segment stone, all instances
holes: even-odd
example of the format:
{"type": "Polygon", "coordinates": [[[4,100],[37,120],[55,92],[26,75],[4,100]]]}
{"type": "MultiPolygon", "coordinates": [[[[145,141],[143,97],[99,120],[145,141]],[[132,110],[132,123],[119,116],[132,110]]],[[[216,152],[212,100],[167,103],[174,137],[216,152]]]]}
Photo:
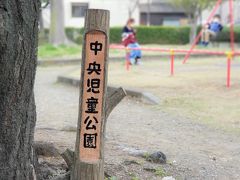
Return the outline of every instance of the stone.
{"type": "Polygon", "coordinates": [[[176,179],[171,176],[167,176],[167,177],[162,178],[162,180],[174,180],[176,179]]]}
{"type": "Polygon", "coordinates": [[[41,159],[41,161],[38,166],[37,169],[37,179],[42,180],[50,179],[62,180],[69,180],[67,179],[63,179],[64,175],[65,175],[67,170],[66,167],[62,164],[57,165],[55,164],[50,164],[50,163],[46,161],[41,159]],[[59,177],[61,179],[55,179],[59,177]]]}
{"type": "Polygon", "coordinates": [[[155,152],[149,155],[146,159],[148,161],[155,163],[166,164],[167,160],[167,158],[165,154],[160,151],[156,152],[155,152]]]}
{"type": "Polygon", "coordinates": [[[68,172],[68,173],[57,176],[52,179],[53,180],[70,180],[70,172],[68,172]]]}
{"type": "Polygon", "coordinates": [[[148,165],[144,165],[143,168],[143,170],[151,172],[156,172],[156,168],[154,166],[148,165]]]}
{"type": "Polygon", "coordinates": [[[123,163],[123,164],[128,166],[129,165],[133,164],[140,165],[140,163],[135,160],[125,160],[123,163]]]}

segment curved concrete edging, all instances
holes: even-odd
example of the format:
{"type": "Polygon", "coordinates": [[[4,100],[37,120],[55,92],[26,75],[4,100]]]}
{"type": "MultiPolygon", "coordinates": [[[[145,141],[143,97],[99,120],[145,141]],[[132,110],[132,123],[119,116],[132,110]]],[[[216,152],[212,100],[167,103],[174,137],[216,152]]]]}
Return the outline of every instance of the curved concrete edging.
{"type": "MultiPolygon", "coordinates": [[[[138,90],[125,88],[123,89],[126,91],[127,95],[138,99],[139,100],[145,103],[153,105],[158,105],[160,102],[158,98],[152,94],[148,92],[142,92],[138,90]]],[[[77,87],[79,87],[80,81],[79,79],[75,79],[70,77],[62,76],[58,76],[57,82],[63,83],[69,85],[77,87]]],[[[112,91],[117,89],[117,87],[113,86],[108,86],[108,91],[112,91]]]]}

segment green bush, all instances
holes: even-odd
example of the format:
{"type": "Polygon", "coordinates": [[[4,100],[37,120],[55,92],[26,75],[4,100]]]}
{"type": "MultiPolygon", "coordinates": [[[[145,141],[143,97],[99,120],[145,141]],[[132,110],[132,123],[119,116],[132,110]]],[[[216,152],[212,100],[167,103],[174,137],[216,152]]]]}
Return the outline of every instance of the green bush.
{"type": "MultiPolygon", "coordinates": [[[[84,28],[66,28],[66,34],[68,38],[78,44],[81,44],[83,40],[83,38],[84,28]]],[[[121,41],[121,36],[122,28],[118,27],[114,27],[110,29],[110,43],[120,43],[121,41]]]]}
{"type": "MultiPolygon", "coordinates": [[[[140,27],[136,27],[137,33],[137,38],[140,44],[187,44],[189,41],[189,37],[190,27],[177,27],[155,26],[149,26],[151,27],[143,26],[138,26],[140,27]]],[[[66,34],[69,39],[78,44],[82,44],[83,40],[83,36],[84,30],[83,28],[66,28],[66,34]]],[[[114,27],[110,28],[110,43],[121,43],[121,37],[122,27],[114,27]]],[[[230,31],[228,27],[224,27],[223,31],[219,34],[216,40],[216,41],[225,42],[230,42],[230,31]]],[[[235,28],[235,42],[240,42],[240,26],[236,27],[235,28]]],[[[200,27],[199,26],[198,31],[200,31],[200,27]]],[[[47,29],[46,32],[48,32],[47,29]]]]}
{"type": "MultiPolygon", "coordinates": [[[[138,26],[140,27],[136,27],[137,32],[137,36],[139,43],[144,44],[184,44],[188,43],[189,39],[189,28],[187,27],[177,27],[179,28],[173,27],[153,26],[149,27],[143,26],[138,26]]],[[[66,28],[66,33],[68,38],[77,43],[82,43],[83,37],[82,37],[84,30],[83,28],[66,28]]],[[[121,39],[122,27],[114,27],[110,28],[110,43],[121,43],[121,39]]]]}
{"type": "Polygon", "coordinates": [[[122,27],[112,27],[114,28],[110,28],[110,43],[121,43],[121,39],[122,27]]]}
{"type": "Polygon", "coordinates": [[[68,38],[74,42],[78,44],[82,44],[83,40],[83,36],[84,30],[83,28],[66,28],[65,31],[68,38]]]}
{"type": "MultiPolygon", "coordinates": [[[[222,32],[218,35],[217,40],[217,41],[222,42],[222,41],[225,42],[230,42],[230,28],[226,27],[225,27],[222,32]]],[[[240,26],[236,26],[238,27],[235,27],[234,32],[235,38],[235,42],[240,42],[240,26]]]]}
{"type": "Polygon", "coordinates": [[[177,27],[179,28],[174,27],[156,26],[144,27],[146,26],[139,26],[141,27],[137,27],[137,38],[140,44],[185,44],[189,42],[189,31],[190,31],[189,27],[177,27]]]}

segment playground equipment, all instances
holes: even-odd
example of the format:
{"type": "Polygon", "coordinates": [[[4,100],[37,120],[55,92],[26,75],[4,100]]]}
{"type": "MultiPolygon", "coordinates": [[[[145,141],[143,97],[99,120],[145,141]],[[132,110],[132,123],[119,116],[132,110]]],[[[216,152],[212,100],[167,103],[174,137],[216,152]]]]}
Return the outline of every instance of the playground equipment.
{"type": "MultiPolygon", "coordinates": [[[[173,77],[174,73],[174,66],[175,54],[178,53],[182,54],[186,54],[184,60],[183,59],[183,64],[185,64],[191,55],[192,54],[202,54],[213,55],[226,56],[227,60],[227,75],[226,86],[229,88],[231,85],[231,63],[235,56],[240,56],[240,51],[235,51],[234,42],[235,37],[234,36],[234,21],[233,8],[234,4],[233,0],[229,0],[229,4],[230,22],[230,38],[231,50],[225,51],[218,51],[200,50],[196,50],[194,49],[199,41],[203,33],[203,30],[201,30],[195,39],[189,50],[179,49],[174,49],[154,48],[127,48],[121,45],[110,45],[110,48],[113,49],[126,50],[126,70],[129,70],[130,68],[129,55],[129,51],[132,50],[152,51],[155,52],[165,52],[169,53],[171,62],[170,73],[173,77]]],[[[206,24],[210,23],[212,19],[219,7],[223,1],[224,0],[217,0],[216,4],[206,22],[206,24]]]]}

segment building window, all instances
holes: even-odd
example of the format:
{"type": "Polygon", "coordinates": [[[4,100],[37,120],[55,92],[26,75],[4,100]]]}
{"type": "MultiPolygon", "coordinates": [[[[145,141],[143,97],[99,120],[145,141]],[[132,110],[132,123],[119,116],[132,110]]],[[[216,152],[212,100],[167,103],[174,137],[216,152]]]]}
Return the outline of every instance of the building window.
{"type": "Polygon", "coordinates": [[[76,18],[80,18],[85,16],[85,13],[88,8],[88,3],[72,3],[72,17],[76,18]]]}

